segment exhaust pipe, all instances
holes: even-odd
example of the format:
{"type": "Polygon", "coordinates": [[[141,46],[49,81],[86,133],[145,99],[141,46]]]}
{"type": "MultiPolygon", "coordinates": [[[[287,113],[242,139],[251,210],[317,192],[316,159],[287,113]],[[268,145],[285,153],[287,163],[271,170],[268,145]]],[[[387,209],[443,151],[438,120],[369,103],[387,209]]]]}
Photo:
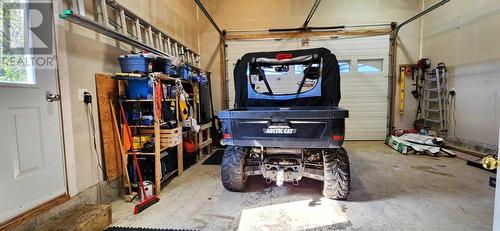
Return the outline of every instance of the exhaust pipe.
{"type": "Polygon", "coordinates": [[[302,149],[296,148],[266,148],[265,150],[266,154],[286,154],[299,155],[302,153],[302,149]]]}

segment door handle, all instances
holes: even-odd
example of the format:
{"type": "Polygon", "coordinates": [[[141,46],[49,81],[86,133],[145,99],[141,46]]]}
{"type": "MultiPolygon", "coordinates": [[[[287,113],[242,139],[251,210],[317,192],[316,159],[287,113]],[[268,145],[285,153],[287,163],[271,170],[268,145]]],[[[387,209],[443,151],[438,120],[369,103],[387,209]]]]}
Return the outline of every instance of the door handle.
{"type": "Polygon", "coordinates": [[[59,94],[54,94],[48,93],[46,96],[46,100],[49,102],[60,101],[61,97],[59,94]]]}

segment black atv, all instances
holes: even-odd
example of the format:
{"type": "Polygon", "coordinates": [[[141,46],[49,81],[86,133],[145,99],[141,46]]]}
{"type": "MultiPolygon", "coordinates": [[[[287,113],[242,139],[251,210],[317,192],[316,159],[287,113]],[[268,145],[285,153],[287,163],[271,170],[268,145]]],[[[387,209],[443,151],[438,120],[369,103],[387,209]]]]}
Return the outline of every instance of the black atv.
{"type": "Polygon", "coordinates": [[[235,109],[220,111],[218,115],[222,122],[222,132],[226,146],[221,168],[221,175],[223,186],[230,191],[240,191],[244,189],[247,176],[262,175],[269,184],[273,181],[280,186],[285,182],[290,182],[295,185],[304,177],[324,181],[323,196],[334,199],[346,199],[349,193],[350,181],[349,161],[346,151],[341,147],[344,140],[344,119],[348,117],[348,111],[338,107],[340,96],[340,80],[338,60],[326,47],[316,49],[252,53],[246,54],[238,61],[234,70],[235,92],[235,109]]]}

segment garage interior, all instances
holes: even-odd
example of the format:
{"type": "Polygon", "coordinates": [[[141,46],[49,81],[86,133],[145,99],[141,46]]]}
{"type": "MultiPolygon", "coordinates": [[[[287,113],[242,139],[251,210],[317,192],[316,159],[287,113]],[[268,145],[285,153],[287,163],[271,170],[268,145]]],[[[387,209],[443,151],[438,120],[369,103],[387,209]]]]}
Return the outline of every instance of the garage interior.
{"type": "Polygon", "coordinates": [[[500,206],[496,205],[496,179],[500,125],[500,36],[500,4],[495,0],[472,1],[460,0],[354,0],[252,0],[165,0],[147,1],[117,0],[27,1],[9,0],[1,3],[2,39],[0,74],[0,145],[4,147],[0,169],[0,230],[367,230],[500,230],[500,206]],[[270,169],[271,178],[264,178],[270,155],[296,154],[297,178],[285,168],[270,169]],[[329,101],[327,114],[303,101],[338,93],[338,105],[329,101]],[[299,123],[308,123],[305,127],[324,123],[319,137],[302,137],[299,123]],[[317,175],[306,171],[306,161],[318,154],[317,175]],[[259,164],[260,170],[248,170],[251,155],[259,164]],[[327,186],[331,163],[336,185],[327,186]],[[333,195],[325,192],[328,186],[341,191],[333,195]],[[306,52],[320,52],[324,47],[332,53],[318,55],[306,52]],[[327,162],[327,155],[336,156],[334,162],[327,162]],[[275,104],[264,109],[265,101],[275,104]],[[340,118],[337,110],[346,111],[340,118]]]}

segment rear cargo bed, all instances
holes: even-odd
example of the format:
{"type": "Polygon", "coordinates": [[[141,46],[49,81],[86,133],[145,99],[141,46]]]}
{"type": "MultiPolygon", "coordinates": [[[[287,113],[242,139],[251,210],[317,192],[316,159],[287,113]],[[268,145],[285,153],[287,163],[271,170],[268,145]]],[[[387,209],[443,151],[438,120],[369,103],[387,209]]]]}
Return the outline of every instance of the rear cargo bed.
{"type": "Polygon", "coordinates": [[[348,111],[339,107],[319,106],[299,107],[251,107],[222,111],[218,114],[223,124],[224,142],[228,145],[244,146],[265,147],[309,148],[336,148],[341,146],[343,142],[344,132],[344,119],[348,117],[348,111]]]}

